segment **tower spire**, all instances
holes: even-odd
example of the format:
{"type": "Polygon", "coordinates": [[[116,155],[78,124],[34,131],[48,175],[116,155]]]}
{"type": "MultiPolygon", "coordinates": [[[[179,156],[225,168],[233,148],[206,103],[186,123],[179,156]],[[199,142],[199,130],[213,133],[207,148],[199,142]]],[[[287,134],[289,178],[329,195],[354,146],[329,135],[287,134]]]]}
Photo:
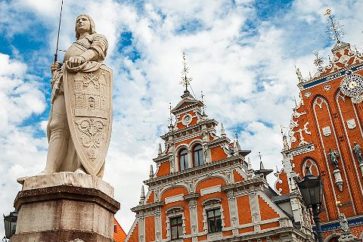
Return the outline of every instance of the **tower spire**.
{"type": "Polygon", "coordinates": [[[327,8],[324,14],[324,15],[328,17],[329,25],[329,32],[331,36],[331,38],[337,42],[337,44],[340,44],[341,42],[341,37],[343,36],[343,32],[341,28],[342,26],[336,21],[335,17],[332,13],[332,10],[329,8],[327,8]]]}
{"type": "Polygon", "coordinates": [[[191,81],[192,81],[192,78],[188,77],[189,71],[189,67],[187,65],[186,60],[186,56],[184,51],[183,54],[183,63],[182,78],[181,83],[184,87],[185,86],[184,94],[185,94],[189,93],[188,86],[189,86],[191,81]]]}
{"type": "Polygon", "coordinates": [[[172,111],[172,107],[170,102],[169,104],[169,123],[170,123],[168,127],[169,127],[169,130],[172,130],[173,128],[173,124],[172,111]]]}

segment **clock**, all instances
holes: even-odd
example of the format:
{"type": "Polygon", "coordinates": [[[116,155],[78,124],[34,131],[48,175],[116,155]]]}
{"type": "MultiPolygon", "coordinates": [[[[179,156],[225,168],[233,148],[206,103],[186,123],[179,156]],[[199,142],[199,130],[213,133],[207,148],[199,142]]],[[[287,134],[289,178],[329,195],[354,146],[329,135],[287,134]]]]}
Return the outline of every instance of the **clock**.
{"type": "Polygon", "coordinates": [[[350,97],[351,98],[353,103],[359,103],[363,101],[363,77],[359,75],[355,74],[352,74],[352,72],[348,71],[346,76],[342,81],[340,87],[341,92],[346,96],[350,97]]]}
{"type": "Polygon", "coordinates": [[[182,123],[186,126],[187,126],[191,123],[192,119],[192,116],[190,114],[186,114],[182,119],[182,123]]]}

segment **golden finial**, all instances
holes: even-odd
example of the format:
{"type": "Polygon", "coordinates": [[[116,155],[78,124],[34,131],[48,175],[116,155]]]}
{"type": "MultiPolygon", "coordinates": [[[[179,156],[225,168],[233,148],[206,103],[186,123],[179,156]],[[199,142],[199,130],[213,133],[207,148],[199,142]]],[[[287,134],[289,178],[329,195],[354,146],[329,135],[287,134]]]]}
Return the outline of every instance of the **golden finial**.
{"type": "Polygon", "coordinates": [[[189,66],[188,68],[186,61],[186,56],[184,51],[183,53],[183,63],[182,78],[181,83],[184,87],[185,85],[185,92],[188,92],[188,85],[189,87],[191,80],[192,82],[192,78],[188,77],[189,70],[189,66]]]}
{"type": "Polygon", "coordinates": [[[335,16],[332,14],[332,10],[329,8],[328,7],[325,11],[324,15],[328,17],[329,25],[330,25],[328,31],[330,34],[332,39],[339,43],[341,42],[341,38],[343,35],[342,26],[335,20],[335,16]]]}

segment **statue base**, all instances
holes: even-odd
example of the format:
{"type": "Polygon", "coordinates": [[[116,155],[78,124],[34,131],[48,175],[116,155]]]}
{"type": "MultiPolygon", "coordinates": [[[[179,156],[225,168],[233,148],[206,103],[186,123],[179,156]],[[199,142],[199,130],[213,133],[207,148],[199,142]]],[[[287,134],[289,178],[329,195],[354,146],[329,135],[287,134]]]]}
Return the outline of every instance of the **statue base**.
{"type": "Polygon", "coordinates": [[[99,178],[85,174],[68,172],[61,172],[48,175],[42,175],[17,179],[23,186],[22,191],[19,192],[15,200],[14,205],[18,213],[16,233],[11,239],[12,242],[90,242],[112,242],[114,229],[114,214],[119,210],[120,205],[117,201],[113,199],[113,187],[99,178]]]}

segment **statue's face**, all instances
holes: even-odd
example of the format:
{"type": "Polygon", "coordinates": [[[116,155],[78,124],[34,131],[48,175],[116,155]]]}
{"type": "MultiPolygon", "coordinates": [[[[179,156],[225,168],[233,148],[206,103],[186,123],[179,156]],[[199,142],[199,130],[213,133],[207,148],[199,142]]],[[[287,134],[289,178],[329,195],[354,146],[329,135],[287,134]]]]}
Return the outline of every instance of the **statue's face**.
{"type": "Polygon", "coordinates": [[[76,29],[78,33],[81,33],[90,32],[91,28],[91,24],[90,21],[87,16],[81,15],[76,20],[76,29]]]}

